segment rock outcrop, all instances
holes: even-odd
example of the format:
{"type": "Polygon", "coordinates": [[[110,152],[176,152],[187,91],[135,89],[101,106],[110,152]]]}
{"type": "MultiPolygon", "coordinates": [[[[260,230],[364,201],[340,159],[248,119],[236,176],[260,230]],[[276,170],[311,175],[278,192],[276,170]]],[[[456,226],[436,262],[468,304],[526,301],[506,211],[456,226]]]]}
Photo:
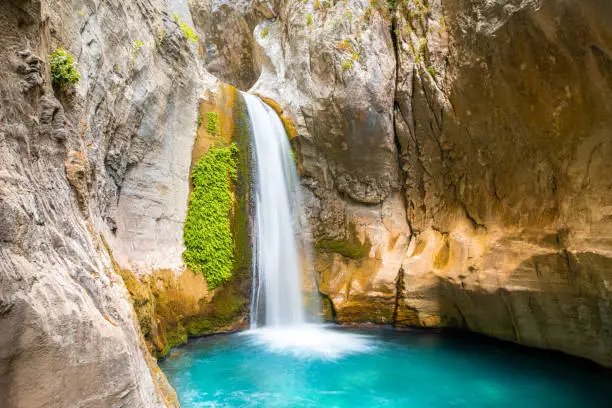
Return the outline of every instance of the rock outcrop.
{"type": "Polygon", "coordinates": [[[528,345],[557,349],[612,366],[612,321],[610,313],[612,271],[611,196],[610,165],[604,158],[612,152],[612,45],[609,21],[612,16],[612,6],[596,0],[576,5],[552,0],[539,2],[524,1],[501,5],[470,2],[430,2],[428,7],[399,7],[394,18],[398,33],[398,74],[396,126],[405,178],[407,214],[416,235],[403,266],[403,286],[398,297],[398,324],[411,324],[460,327],[528,345]],[[421,50],[414,54],[415,44],[425,44],[421,50]]]}

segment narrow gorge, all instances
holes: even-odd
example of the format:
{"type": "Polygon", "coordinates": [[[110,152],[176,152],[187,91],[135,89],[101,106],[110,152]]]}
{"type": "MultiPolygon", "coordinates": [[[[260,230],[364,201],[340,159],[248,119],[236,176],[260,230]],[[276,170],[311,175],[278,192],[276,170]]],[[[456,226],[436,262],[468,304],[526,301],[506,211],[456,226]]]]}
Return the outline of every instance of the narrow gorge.
{"type": "Polygon", "coordinates": [[[106,0],[0,0],[0,248],[0,407],[384,406],[437,407],[505,407],[524,394],[526,407],[607,407],[606,386],[612,385],[612,4],[606,0],[106,0]],[[572,370],[581,378],[568,386],[553,374],[572,370]],[[472,401],[450,391],[451,383],[472,391],[472,401]],[[466,384],[445,376],[464,371],[466,384]],[[211,388],[194,389],[197,376],[211,388]]]}

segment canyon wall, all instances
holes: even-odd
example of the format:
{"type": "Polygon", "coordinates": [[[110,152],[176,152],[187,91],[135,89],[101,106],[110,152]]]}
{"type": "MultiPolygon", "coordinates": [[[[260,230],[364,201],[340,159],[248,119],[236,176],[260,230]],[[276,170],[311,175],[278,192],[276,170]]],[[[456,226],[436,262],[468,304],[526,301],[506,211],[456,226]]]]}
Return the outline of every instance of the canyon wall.
{"type": "MultiPolygon", "coordinates": [[[[249,277],[241,266],[231,281],[212,291],[203,277],[183,267],[183,228],[188,208],[191,168],[216,140],[209,132],[206,116],[212,110],[220,115],[221,138],[228,144],[245,124],[237,120],[236,90],[219,81],[262,95],[281,114],[297,156],[313,246],[318,289],[326,303],[327,318],[342,323],[378,323],[408,326],[461,328],[528,345],[559,350],[612,366],[612,178],[612,66],[612,6],[605,0],[574,2],[559,0],[516,0],[505,2],[430,0],[264,1],[180,0],[88,1],[6,0],[0,4],[0,66],[5,76],[0,85],[0,392],[7,407],[70,406],[177,406],[176,397],[150,354],[161,356],[191,335],[244,328],[249,277]],[[65,47],[77,60],[80,84],[63,88],[51,85],[48,57],[56,48],[65,47]],[[195,27],[200,38],[190,42],[189,27],[195,27]]],[[[237,203],[249,195],[235,188],[237,203]]]]}
{"type": "Polygon", "coordinates": [[[612,286],[612,186],[609,156],[612,151],[612,33],[608,23],[612,18],[612,6],[602,0],[574,3],[559,0],[495,2],[429,0],[386,1],[301,1],[269,2],[250,8],[244,2],[191,5],[200,17],[194,20],[204,39],[208,63],[218,68],[230,60],[248,61],[240,77],[230,70],[223,71],[223,79],[277,101],[300,135],[292,141],[298,155],[315,250],[315,265],[320,293],[331,302],[328,318],[344,323],[369,322],[409,326],[462,328],[527,345],[560,350],[612,366],[612,318],[610,304],[612,286]],[[210,13],[229,13],[237,23],[214,27],[235,34],[229,44],[218,35],[206,35],[210,13]],[[236,43],[248,43],[240,55],[230,55],[236,43]]]}
{"type": "Polygon", "coordinates": [[[134,407],[178,406],[174,392],[148,352],[122,279],[115,271],[113,257],[122,268],[148,273],[152,270],[181,266],[182,231],[187,205],[189,167],[197,120],[197,100],[207,80],[215,81],[200,69],[195,45],[190,45],[171,13],[176,13],[191,24],[186,3],[158,1],[27,1],[3,1],[0,5],[0,62],[4,76],[1,82],[0,135],[0,391],[3,407],[127,406],[134,407]],[[53,50],[63,47],[76,58],[81,79],[77,86],[60,87],[51,83],[48,58],[53,50]]]}

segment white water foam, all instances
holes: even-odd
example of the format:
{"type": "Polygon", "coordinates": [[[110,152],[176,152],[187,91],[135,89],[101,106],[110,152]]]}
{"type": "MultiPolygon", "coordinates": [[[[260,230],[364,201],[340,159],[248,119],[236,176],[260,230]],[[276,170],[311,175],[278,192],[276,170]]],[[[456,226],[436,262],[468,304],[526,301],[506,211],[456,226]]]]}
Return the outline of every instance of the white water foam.
{"type": "Polygon", "coordinates": [[[298,358],[319,359],[337,359],[351,354],[369,352],[374,349],[374,343],[370,338],[370,336],[333,330],[329,326],[313,324],[307,324],[284,327],[265,327],[247,331],[243,333],[252,337],[253,344],[263,347],[269,352],[281,354],[288,354],[298,358]]]}

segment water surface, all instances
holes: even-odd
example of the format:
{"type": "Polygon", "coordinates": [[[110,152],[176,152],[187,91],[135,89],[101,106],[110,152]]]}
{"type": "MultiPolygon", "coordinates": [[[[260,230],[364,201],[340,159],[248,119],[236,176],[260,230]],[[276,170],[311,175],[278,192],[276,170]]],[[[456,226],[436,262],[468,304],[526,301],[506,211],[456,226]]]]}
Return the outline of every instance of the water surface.
{"type": "Polygon", "coordinates": [[[443,407],[498,408],[608,408],[612,406],[612,375],[591,363],[560,354],[529,349],[474,336],[428,332],[400,332],[382,329],[315,328],[311,326],[288,331],[262,329],[242,333],[201,338],[173,351],[160,365],[177,392],[183,408],[202,407],[378,407],[433,408],[443,407]]]}

